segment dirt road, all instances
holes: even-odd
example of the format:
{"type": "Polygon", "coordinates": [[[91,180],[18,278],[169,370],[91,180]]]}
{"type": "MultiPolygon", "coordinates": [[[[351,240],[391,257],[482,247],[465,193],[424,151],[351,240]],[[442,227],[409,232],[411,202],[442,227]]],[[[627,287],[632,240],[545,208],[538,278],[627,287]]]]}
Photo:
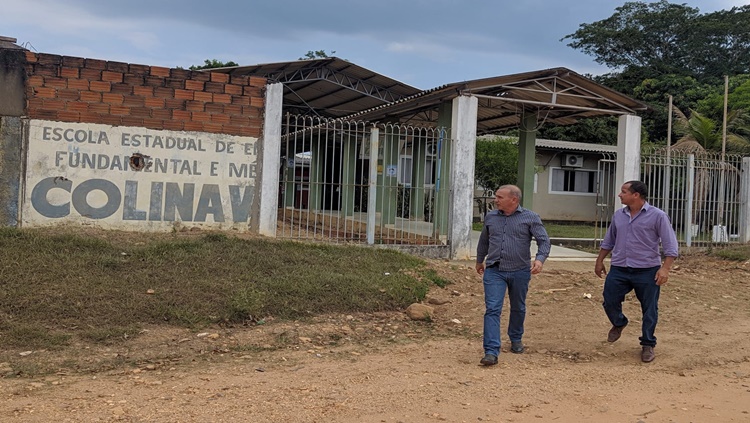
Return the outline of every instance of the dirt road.
{"type": "Polygon", "coordinates": [[[679,259],[671,281],[662,291],[656,361],[646,364],[639,362],[640,309],[634,297],[628,297],[624,308],[631,321],[620,340],[612,344],[605,342],[609,325],[601,308],[601,281],[593,273],[593,262],[547,262],[544,273],[533,278],[529,295],[524,354],[509,354],[506,334],[498,366],[480,367],[483,304],[482,284],[471,263],[433,262],[435,268],[454,283],[430,292],[436,310],[432,322],[412,322],[402,313],[316,317],[304,322],[269,322],[262,326],[212,329],[199,333],[178,329],[152,328],[135,339],[111,348],[82,345],[65,351],[34,351],[23,359],[59,362],[60,373],[42,378],[0,378],[0,422],[386,422],[750,422],[750,263],[716,261],[700,256],[679,259]],[[112,362],[110,370],[88,371],[86,367],[104,369],[112,362]]]}

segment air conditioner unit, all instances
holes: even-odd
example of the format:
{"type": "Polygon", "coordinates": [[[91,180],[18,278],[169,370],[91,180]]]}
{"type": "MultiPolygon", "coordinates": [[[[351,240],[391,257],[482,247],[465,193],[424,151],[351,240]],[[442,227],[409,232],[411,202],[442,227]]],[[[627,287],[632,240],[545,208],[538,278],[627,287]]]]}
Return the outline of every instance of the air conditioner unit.
{"type": "Polygon", "coordinates": [[[564,154],[562,160],[562,167],[583,167],[583,162],[584,158],[583,155],[569,154],[564,154]]]}

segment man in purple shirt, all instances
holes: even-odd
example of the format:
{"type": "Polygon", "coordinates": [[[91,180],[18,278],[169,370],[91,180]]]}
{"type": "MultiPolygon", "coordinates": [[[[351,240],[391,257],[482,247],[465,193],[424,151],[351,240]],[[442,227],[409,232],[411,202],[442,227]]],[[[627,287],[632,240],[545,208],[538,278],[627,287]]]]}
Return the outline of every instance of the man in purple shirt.
{"type": "Polygon", "coordinates": [[[671,267],[678,254],[678,243],[667,213],[647,203],[647,187],[642,181],[629,181],[622,185],[619,197],[625,207],[615,212],[612,221],[602,242],[595,266],[595,274],[601,278],[602,274],[606,275],[603,292],[603,307],[612,325],[608,335],[608,342],[616,342],[629,321],[622,311],[622,304],[627,294],[634,290],[641,305],[642,313],[641,358],[643,362],[651,362],[655,359],[654,350],[656,339],[654,333],[658,318],[658,302],[661,286],[667,284],[671,267]],[[612,252],[610,272],[605,272],[604,259],[612,252]],[[663,262],[660,250],[660,243],[665,255],[663,262]]]}

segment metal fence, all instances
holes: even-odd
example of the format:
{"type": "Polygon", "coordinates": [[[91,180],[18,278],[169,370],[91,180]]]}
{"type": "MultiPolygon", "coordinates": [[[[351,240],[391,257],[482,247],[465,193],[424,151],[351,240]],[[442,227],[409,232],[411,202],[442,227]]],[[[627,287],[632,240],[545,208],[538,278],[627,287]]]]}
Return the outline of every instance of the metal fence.
{"type": "Polygon", "coordinates": [[[680,244],[687,246],[704,246],[737,242],[739,238],[741,219],[741,190],[742,156],[738,155],[703,151],[687,152],[661,147],[642,151],[641,166],[642,179],[649,187],[649,202],[665,211],[670,216],[680,244]]]}
{"type": "Polygon", "coordinates": [[[283,123],[282,156],[277,237],[333,242],[410,245],[448,245],[447,233],[450,222],[450,156],[451,142],[444,128],[422,128],[389,124],[376,124],[360,121],[333,120],[287,114],[283,123]]]}

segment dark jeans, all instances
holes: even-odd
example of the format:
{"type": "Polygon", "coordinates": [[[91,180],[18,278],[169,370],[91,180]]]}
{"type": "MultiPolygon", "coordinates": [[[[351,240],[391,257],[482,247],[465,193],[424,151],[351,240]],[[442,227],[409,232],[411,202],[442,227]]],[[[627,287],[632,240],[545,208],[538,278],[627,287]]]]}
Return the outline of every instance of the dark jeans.
{"type": "Polygon", "coordinates": [[[498,356],[500,351],[501,338],[500,333],[500,318],[506,291],[507,289],[510,307],[509,323],[507,332],[511,342],[521,341],[524,331],[524,324],[526,312],[525,302],[529,286],[531,274],[529,269],[517,271],[502,271],[495,267],[489,267],[485,269],[483,279],[486,310],[484,316],[483,341],[483,347],[486,354],[498,356]]]}
{"type": "Polygon", "coordinates": [[[619,327],[626,325],[629,321],[622,311],[622,304],[627,294],[633,289],[641,305],[642,315],[642,335],[639,339],[642,346],[656,346],[656,338],[654,334],[658,319],[658,301],[660,293],[660,286],[656,285],[655,276],[660,267],[646,268],[635,268],[615,266],[611,266],[610,270],[606,277],[603,292],[603,307],[612,325],[619,327]]]}

